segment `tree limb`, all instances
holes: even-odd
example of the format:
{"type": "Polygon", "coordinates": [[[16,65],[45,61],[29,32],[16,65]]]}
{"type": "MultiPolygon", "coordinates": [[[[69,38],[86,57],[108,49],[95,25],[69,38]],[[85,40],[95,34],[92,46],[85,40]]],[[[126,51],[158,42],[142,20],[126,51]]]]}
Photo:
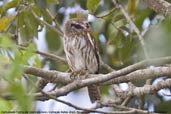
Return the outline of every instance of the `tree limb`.
{"type": "Polygon", "coordinates": [[[129,74],[125,76],[121,76],[112,80],[109,81],[103,84],[111,85],[112,84],[116,84],[126,82],[124,83],[128,82],[133,81],[143,80],[151,78],[156,78],[160,76],[171,76],[171,67],[157,67],[149,69],[138,70],[129,74]]]}
{"type": "Polygon", "coordinates": [[[150,9],[154,10],[156,12],[165,16],[171,16],[171,4],[168,2],[164,0],[144,0],[144,1],[150,9]]]}
{"type": "Polygon", "coordinates": [[[120,96],[120,97],[125,98],[129,96],[139,96],[147,94],[156,93],[156,91],[157,91],[164,88],[170,88],[171,86],[171,79],[167,79],[165,80],[160,81],[156,84],[152,85],[146,85],[142,87],[135,87],[132,89],[126,90],[128,91],[124,91],[120,92],[122,91],[119,92],[120,96]]]}
{"type": "MultiPolygon", "coordinates": [[[[165,75],[169,75],[170,77],[171,72],[171,68],[169,67],[159,67],[152,69],[146,69],[146,72],[142,70],[136,71],[135,70],[136,70],[148,65],[147,63],[156,63],[159,59],[154,59],[150,60],[145,60],[141,62],[129,66],[120,70],[111,72],[107,74],[90,74],[89,77],[94,77],[81,80],[72,81],[69,73],[64,73],[56,71],[45,71],[40,69],[29,67],[26,68],[25,73],[31,74],[35,74],[39,76],[49,80],[53,82],[66,84],[66,82],[70,84],[68,84],[62,87],[51,92],[48,92],[49,95],[52,95],[57,97],[65,95],[70,92],[77,89],[93,84],[97,84],[102,83],[115,78],[116,80],[118,76],[120,79],[121,77],[119,76],[122,76],[129,80],[132,79],[131,81],[135,81],[137,78],[135,77],[137,76],[139,80],[145,77],[145,75],[147,75],[146,78],[150,78],[156,76],[165,75]],[[138,74],[142,75],[139,77],[136,75],[140,75],[138,74]],[[129,75],[127,76],[123,76],[127,74],[129,75]],[[134,70],[135,72],[133,72],[134,70]],[[131,73],[132,72],[134,73],[131,73]],[[132,74],[129,74],[130,73],[132,74]],[[149,77],[150,76],[152,77],[149,77]]],[[[160,62],[167,62],[171,61],[171,58],[167,57],[164,58],[160,58],[160,62]]],[[[41,99],[42,99],[42,94],[40,93],[36,93],[35,96],[41,99]]],[[[119,81],[122,82],[122,80],[119,81]]],[[[45,99],[44,96],[43,99],[45,99]]]]}
{"type": "Polygon", "coordinates": [[[39,77],[43,78],[47,80],[49,80],[49,82],[57,83],[66,84],[71,82],[72,81],[69,75],[71,74],[69,73],[65,73],[53,70],[47,71],[40,68],[31,67],[25,66],[24,69],[25,67],[24,73],[33,75],[39,77]]]}
{"type": "MultiPolygon", "coordinates": [[[[96,83],[100,83],[108,81],[108,80],[116,78],[121,76],[126,75],[134,71],[139,69],[144,68],[147,66],[152,65],[162,65],[171,62],[171,57],[165,57],[161,58],[158,58],[145,60],[134,64],[124,68],[117,71],[114,71],[107,74],[90,74],[89,77],[95,77],[93,78],[86,79],[87,81],[85,83],[90,80],[91,84],[96,83]]],[[[25,65],[25,68],[24,73],[29,74],[35,75],[36,76],[41,77],[55,83],[59,83],[64,84],[72,82],[72,79],[70,77],[70,73],[66,73],[57,71],[50,70],[52,71],[46,71],[42,69],[38,68],[30,67],[26,67],[25,65]]]]}

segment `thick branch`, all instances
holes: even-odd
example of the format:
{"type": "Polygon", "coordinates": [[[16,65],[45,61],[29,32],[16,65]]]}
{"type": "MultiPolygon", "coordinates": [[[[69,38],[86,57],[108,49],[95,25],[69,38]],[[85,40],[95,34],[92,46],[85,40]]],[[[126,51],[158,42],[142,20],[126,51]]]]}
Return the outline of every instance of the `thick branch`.
{"type": "MultiPolygon", "coordinates": [[[[59,83],[66,84],[68,85],[64,86],[54,91],[50,92],[47,93],[50,95],[52,95],[57,97],[65,95],[72,91],[92,84],[97,84],[105,82],[118,77],[126,75],[134,71],[147,66],[150,64],[155,64],[159,65],[169,63],[171,62],[171,57],[163,57],[165,58],[160,58],[144,60],[144,61],[129,66],[120,70],[111,72],[107,74],[90,74],[89,77],[93,77],[94,78],[90,78],[82,80],[77,80],[73,82],[72,81],[69,73],[65,73],[57,71],[45,71],[41,69],[29,67],[26,67],[25,71],[24,72],[28,74],[30,74],[41,77],[55,83],[59,83]],[[70,84],[67,84],[68,82],[70,84]]],[[[38,93],[34,95],[40,100],[46,100],[47,98],[48,97],[44,97],[41,93],[38,93]]],[[[154,72],[153,75],[155,75],[154,72]]],[[[141,76],[140,80],[142,78],[141,76]]],[[[170,69],[169,71],[171,71],[170,69]]],[[[164,73],[166,72],[162,72],[164,73]]],[[[164,75],[166,74],[162,74],[164,75]]]]}
{"type": "Polygon", "coordinates": [[[168,2],[164,0],[144,0],[144,1],[148,6],[150,8],[156,12],[165,16],[171,16],[171,4],[168,2]]]}
{"type": "MultiPolygon", "coordinates": [[[[65,95],[70,92],[77,89],[93,84],[97,84],[102,83],[114,78],[117,80],[122,77],[124,78],[116,83],[119,83],[125,81],[134,81],[138,79],[148,78],[160,76],[171,76],[171,67],[157,67],[152,69],[148,69],[140,70],[137,69],[139,69],[144,67],[148,65],[149,64],[155,64],[159,65],[163,64],[170,63],[171,59],[171,57],[163,57],[165,58],[161,58],[146,60],[143,61],[127,67],[120,70],[111,72],[107,74],[90,74],[89,77],[94,77],[92,78],[85,79],[83,80],[79,80],[73,81],[70,77],[70,73],[65,73],[57,71],[47,71],[37,68],[29,67],[25,67],[24,73],[31,74],[36,76],[41,77],[51,82],[56,83],[67,84],[67,85],[48,93],[50,95],[57,97],[65,95]],[[136,71],[134,70],[138,70],[139,71],[136,71]]],[[[47,97],[42,95],[42,93],[36,93],[35,95],[36,99],[43,100],[49,99],[47,97]]]]}
{"type": "Polygon", "coordinates": [[[129,96],[139,96],[147,94],[154,93],[159,90],[165,88],[170,88],[171,86],[171,79],[167,79],[165,80],[160,81],[156,84],[152,85],[146,85],[142,87],[136,87],[132,89],[127,90],[129,91],[124,91],[119,93],[121,97],[125,98],[129,96]]]}
{"type": "Polygon", "coordinates": [[[138,70],[129,74],[128,75],[119,77],[109,81],[103,84],[114,84],[126,82],[135,81],[147,79],[152,78],[156,78],[160,76],[171,76],[171,67],[155,67],[157,68],[153,68],[149,69],[151,68],[148,69],[138,70]]]}
{"type": "MultiPolygon", "coordinates": [[[[162,65],[168,63],[170,63],[171,61],[171,57],[164,57],[162,58],[150,59],[142,61],[138,63],[131,65],[120,70],[111,72],[107,74],[99,74],[97,75],[93,74],[88,76],[90,77],[94,77],[96,78],[87,79],[85,80],[90,80],[91,84],[94,83],[106,82],[107,81],[111,79],[116,78],[121,76],[126,75],[132,72],[141,68],[143,68],[149,65],[162,65]]],[[[46,71],[39,68],[29,67],[25,67],[25,71],[23,71],[27,74],[31,74],[46,79],[55,83],[59,83],[64,84],[72,82],[71,78],[70,77],[70,73],[65,73],[57,71],[46,71]]]]}
{"type": "MultiPolygon", "coordinates": [[[[109,80],[126,74],[126,73],[130,73],[133,69],[131,69],[136,67],[134,66],[136,65],[138,64],[136,64],[134,65],[132,65],[123,69],[116,71],[106,74],[102,74],[94,75],[96,74],[91,74],[90,77],[94,77],[95,78],[90,78],[82,80],[77,80],[65,86],[63,86],[63,87],[56,90],[48,93],[49,95],[53,95],[57,97],[65,95],[70,92],[77,89],[93,84],[101,83],[109,80]]],[[[150,74],[148,74],[147,73],[147,78],[151,78],[152,77],[148,77],[149,75],[154,76],[160,76],[157,73],[160,73],[160,75],[169,75],[171,74],[171,68],[161,67],[160,72],[159,70],[158,72],[159,68],[153,68],[156,70],[149,69],[150,74]],[[156,72],[155,74],[154,72],[155,70],[156,72]],[[161,72],[162,71],[164,72],[161,72]]],[[[37,92],[36,97],[40,98],[40,100],[45,99],[44,96],[42,99],[42,94],[37,92]]],[[[134,82],[135,75],[136,73],[138,76],[138,74],[136,71],[135,74],[131,74],[134,78],[129,78],[132,79],[134,82]]],[[[140,79],[144,78],[142,77],[142,76],[138,78],[140,79]]],[[[64,75],[69,77],[69,73],[68,75],[64,75]]],[[[141,71],[138,72],[141,74],[141,71]]],[[[138,66],[136,68],[140,68],[138,66]]],[[[148,72],[148,69],[147,70],[148,72]]]]}
{"type": "Polygon", "coordinates": [[[57,71],[53,70],[55,71],[51,70],[52,71],[46,71],[42,69],[33,67],[25,67],[24,73],[33,75],[39,77],[43,78],[50,81],[50,82],[57,83],[65,84],[70,82],[72,81],[70,77],[69,78],[69,73],[65,73],[57,71]]]}

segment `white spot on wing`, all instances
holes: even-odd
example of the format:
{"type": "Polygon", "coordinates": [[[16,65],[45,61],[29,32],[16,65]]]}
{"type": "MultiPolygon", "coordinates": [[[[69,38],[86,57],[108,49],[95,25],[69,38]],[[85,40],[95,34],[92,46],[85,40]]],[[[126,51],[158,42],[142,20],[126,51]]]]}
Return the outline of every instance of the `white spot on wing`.
{"type": "Polygon", "coordinates": [[[88,39],[90,42],[93,48],[94,48],[94,44],[91,37],[89,33],[87,33],[88,39]]]}

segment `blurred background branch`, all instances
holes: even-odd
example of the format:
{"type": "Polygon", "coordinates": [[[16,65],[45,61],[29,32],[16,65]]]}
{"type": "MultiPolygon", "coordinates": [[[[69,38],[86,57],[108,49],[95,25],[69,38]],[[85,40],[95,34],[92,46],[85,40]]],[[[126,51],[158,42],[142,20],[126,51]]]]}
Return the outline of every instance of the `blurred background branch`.
{"type": "Polygon", "coordinates": [[[167,16],[171,16],[171,3],[170,3],[165,0],[143,0],[147,5],[147,6],[156,12],[162,15],[167,16]]]}

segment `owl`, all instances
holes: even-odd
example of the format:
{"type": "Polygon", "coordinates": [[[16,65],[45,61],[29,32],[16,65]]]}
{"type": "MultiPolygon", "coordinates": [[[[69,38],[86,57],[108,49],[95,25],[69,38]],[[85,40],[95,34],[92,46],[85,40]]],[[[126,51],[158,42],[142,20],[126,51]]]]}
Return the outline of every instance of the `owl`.
{"type": "MultiPolygon", "coordinates": [[[[66,55],[66,59],[69,66],[72,71],[72,72],[76,72],[81,71],[86,72],[90,74],[97,74],[99,71],[100,65],[99,58],[99,54],[98,50],[93,34],[92,29],[90,25],[87,20],[88,19],[82,18],[75,18],[66,22],[64,26],[64,38],[63,36],[64,50],[66,55]]],[[[100,93],[99,88],[97,85],[93,84],[89,86],[88,87],[88,91],[90,99],[90,100],[92,103],[98,100],[100,100],[100,93]]]]}

